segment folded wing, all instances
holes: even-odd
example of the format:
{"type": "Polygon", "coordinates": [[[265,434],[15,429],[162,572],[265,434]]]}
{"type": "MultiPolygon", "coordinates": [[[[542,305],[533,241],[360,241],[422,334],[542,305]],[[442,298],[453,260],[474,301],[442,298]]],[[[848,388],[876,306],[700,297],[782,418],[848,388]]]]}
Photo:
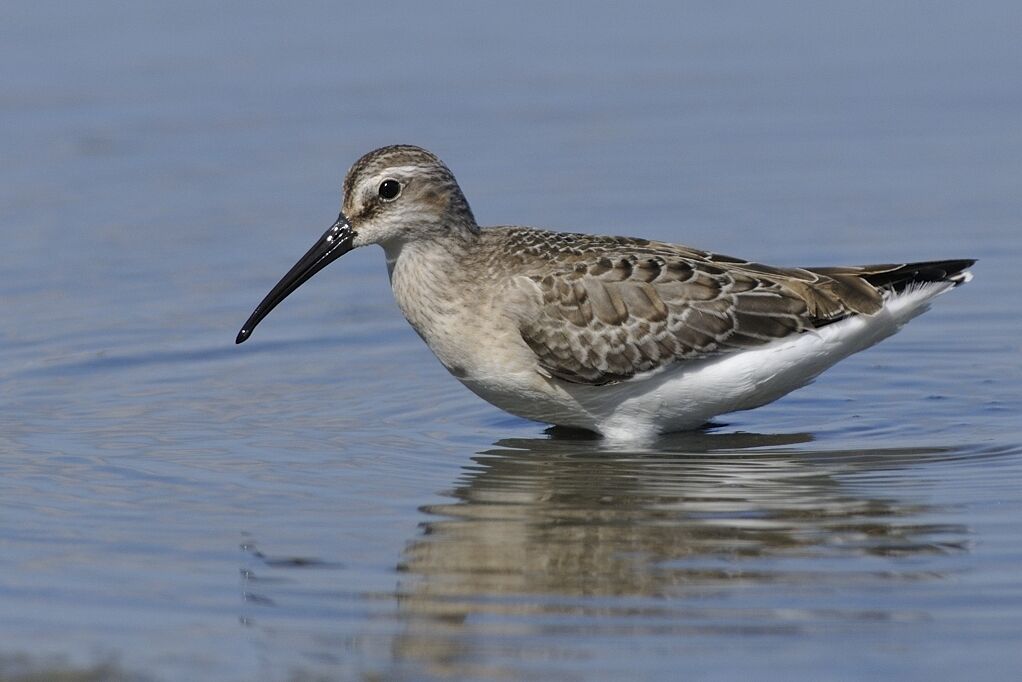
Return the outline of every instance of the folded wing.
{"type": "Polygon", "coordinates": [[[536,305],[520,324],[521,336],[536,355],[542,372],[569,382],[600,385],[623,381],[676,363],[751,348],[820,327],[854,314],[873,314],[882,308],[885,289],[909,276],[911,265],[886,265],[857,268],[781,269],[667,244],[637,241],[617,250],[625,240],[618,239],[591,252],[579,253],[569,269],[551,270],[526,277],[536,305]]]}

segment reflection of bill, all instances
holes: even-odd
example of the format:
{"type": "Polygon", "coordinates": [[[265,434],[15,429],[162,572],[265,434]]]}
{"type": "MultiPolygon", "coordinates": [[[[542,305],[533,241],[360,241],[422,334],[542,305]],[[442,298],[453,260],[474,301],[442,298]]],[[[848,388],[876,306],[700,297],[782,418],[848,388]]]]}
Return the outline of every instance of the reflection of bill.
{"type": "MultiPolygon", "coordinates": [[[[512,646],[517,634],[530,638],[552,627],[565,634],[619,630],[626,633],[729,631],[785,632],[824,621],[906,616],[868,611],[837,601],[821,610],[815,606],[830,599],[799,604],[800,594],[837,591],[866,582],[879,585],[941,578],[940,564],[905,562],[903,557],[934,557],[965,550],[968,531],[964,526],[927,520],[936,510],[907,497],[882,474],[955,454],[944,449],[853,452],[815,452],[789,447],[812,439],[808,434],[679,434],[656,453],[603,452],[599,441],[507,440],[475,457],[446,504],[429,506],[423,536],[409,545],[402,560],[400,616],[407,626],[396,644],[398,656],[438,667],[437,674],[466,674],[477,647],[512,646]],[[493,636],[511,637],[498,646],[493,636]]],[[[516,675],[523,672],[511,663],[499,673],[516,675]]]]}

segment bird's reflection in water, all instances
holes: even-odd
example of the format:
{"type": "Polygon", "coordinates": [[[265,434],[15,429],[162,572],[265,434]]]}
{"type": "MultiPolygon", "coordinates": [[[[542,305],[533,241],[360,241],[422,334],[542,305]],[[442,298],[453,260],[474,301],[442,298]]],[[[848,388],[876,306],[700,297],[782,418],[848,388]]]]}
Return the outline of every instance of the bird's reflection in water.
{"type": "MultiPolygon", "coordinates": [[[[820,620],[897,619],[907,614],[835,600],[828,592],[942,578],[942,556],[966,551],[968,529],[948,521],[949,512],[926,506],[901,476],[915,464],[956,457],[951,449],[819,452],[806,448],[810,434],[716,434],[704,432],[673,437],[641,452],[608,451],[600,442],[562,434],[553,439],[507,439],[474,457],[444,503],[426,507],[422,535],[408,545],[401,560],[400,615],[406,626],[395,643],[397,659],[425,664],[437,674],[519,674],[521,670],[501,669],[493,646],[514,659],[556,646],[542,634],[625,632],[739,633],[810,628],[820,620]],[[473,670],[469,662],[485,660],[498,668],[473,670]]],[[[547,649],[550,658],[573,654],[547,649]]]]}

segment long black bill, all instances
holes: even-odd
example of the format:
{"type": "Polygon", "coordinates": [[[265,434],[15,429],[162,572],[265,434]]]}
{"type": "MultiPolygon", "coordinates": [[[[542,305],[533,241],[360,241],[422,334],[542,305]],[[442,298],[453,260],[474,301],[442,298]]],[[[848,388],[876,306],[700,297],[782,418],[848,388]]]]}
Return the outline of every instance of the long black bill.
{"type": "Polygon", "coordinates": [[[329,264],[352,249],[352,242],[355,235],[346,217],[341,213],[337,220],[273,288],[256,308],[245,323],[236,338],[237,345],[248,339],[254,329],[269,312],[300,286],[329,264]]]}

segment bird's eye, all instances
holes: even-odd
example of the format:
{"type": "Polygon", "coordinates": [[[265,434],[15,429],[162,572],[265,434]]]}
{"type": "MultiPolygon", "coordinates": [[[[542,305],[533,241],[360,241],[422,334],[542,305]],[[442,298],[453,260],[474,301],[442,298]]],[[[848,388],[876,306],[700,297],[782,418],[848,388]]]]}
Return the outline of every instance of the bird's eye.
{"type": "Polygon", "coordinates": [[[378,190],[378,194],[381,199],[385,201],[390,201],[395,199],[401,193],[401,186],[398,181],[391,179],[387,179],[381,183],[378,190]]]}

